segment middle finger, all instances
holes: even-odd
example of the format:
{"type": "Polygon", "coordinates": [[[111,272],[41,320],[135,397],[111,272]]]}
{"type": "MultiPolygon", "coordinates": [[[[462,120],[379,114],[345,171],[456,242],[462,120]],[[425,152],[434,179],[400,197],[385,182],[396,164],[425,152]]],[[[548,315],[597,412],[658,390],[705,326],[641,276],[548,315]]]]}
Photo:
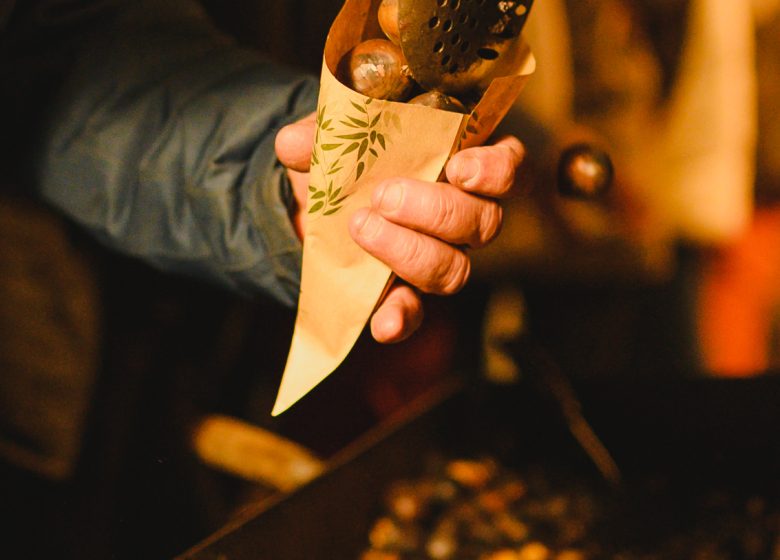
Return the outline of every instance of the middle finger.
{"type": "Polygon", "coordinates": [[[361,208],[355,212],[349,223],[350,234],[357,244],[378,259],[386,264],[401,278],[424,292],[445,295],[456,293],[466,284],[470,271],[470,260],[462,250],[433,237],[396,224],[387,220],[374,211],[367,208],[361,208]]]}
{"type": "Polygon", "coordinates": [[[396,224],[437,238],[448,243],[459,245],[465,245],[476,248],[483,246],[492,240],[499,232],[502,219],[502,211],[500,206],[495,200],[474,195],[446,183],[435,183],[405,179],[392,179],[377,186],[372,195],[372,208],[387,220],[396,224]]]}

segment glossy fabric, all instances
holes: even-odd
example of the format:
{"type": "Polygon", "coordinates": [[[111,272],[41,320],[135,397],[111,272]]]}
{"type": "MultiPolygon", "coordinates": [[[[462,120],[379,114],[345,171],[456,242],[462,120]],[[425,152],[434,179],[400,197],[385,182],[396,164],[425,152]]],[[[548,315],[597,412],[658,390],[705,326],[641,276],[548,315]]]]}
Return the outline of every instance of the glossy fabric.
{"type": "Polygon", "coordinates": [[[272,63],[257,52],[243,49],[215,28],[198,3],[190,1],[54,0],[12,2],[0,0],[0,22],[6,22],[0,40],[0,164],[6,174],[0,178],[0,202],[4,210],[0,246],[0,257],[0,330],[4,330],[0,361],[4,366],[0,395],[0,455],[18,465],[53,478],[69,477],[78,457],[85,417],[97,377],[96,348],[100,312],[73,295],[84,292],[95,299],[93,271],[74,256],[62,214],[110,247],[171,272],[196,276],[248,295],[266,294],[290,306],[296,302],[300,270],[300,244],[288,218],[292,192],[272,147],[278,129],[315,109],[318,82],[312,77],[272,63]],[[91,344],[89,352],[65,342],[83,339],[91,344]],[[77,285],[63,288],[71,278],[77,285]],[[91,336],[80,332],[89,325],[91,336]]]}
{"type": "Polygon", "coordinates": [[[240,48],[212,28],[198,7],[186,2],[133,2],[123,8],[112,24],[85,40],[72,73],[57,100],[37,169],[41,194],[111,246],[170,270],[202,276],[247,293],[263,291],[288,304],[294,304],[299,279],[300,246],[288,220],[289,190],[272,148],[278,128],[312,111],[316,102],[316,83],[240,48]]]}

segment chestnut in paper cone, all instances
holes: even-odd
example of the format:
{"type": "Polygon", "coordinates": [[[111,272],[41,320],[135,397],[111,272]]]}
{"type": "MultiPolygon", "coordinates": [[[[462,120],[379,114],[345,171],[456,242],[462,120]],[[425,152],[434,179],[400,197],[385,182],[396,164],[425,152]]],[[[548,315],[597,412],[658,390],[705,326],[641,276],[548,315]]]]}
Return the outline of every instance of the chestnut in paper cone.
{"type": "Polygon", "coordinates": [[[347,54],[341,64],[341,72],[344,83],[359,93],[375,99],[384,99],[394,101],[405,101],[411,93],[414,85],[409,76],[405,58],[400,48],[387,39],[370,39],[359,44],[347,54]]]}

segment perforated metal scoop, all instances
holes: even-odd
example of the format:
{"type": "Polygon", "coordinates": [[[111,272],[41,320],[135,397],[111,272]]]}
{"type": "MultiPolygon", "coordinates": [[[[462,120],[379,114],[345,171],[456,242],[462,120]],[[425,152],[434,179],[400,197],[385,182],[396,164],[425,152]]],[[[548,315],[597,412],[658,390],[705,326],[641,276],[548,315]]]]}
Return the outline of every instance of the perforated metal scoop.
{"type": "Polygon", "coordinates": [[[413,77],[424,88],[455,95],[483,91],[493,78],[513,73],[525,55],[519,47],[523,28],[534,0],[399,0],[398,13],[401,46],[413,77]]]}

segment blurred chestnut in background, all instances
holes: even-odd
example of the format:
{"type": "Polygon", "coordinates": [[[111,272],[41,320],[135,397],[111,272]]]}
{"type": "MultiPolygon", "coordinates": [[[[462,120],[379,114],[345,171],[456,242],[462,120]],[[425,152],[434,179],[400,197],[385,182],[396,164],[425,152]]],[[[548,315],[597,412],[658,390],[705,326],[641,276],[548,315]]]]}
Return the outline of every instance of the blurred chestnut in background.
{"type": "Polygon", "coordinates": [[[606,152],[586,143],[578,143],[567,148],[561,154],[558,167],[558,185],[560,194],[568,197],[588,199],[596,198],[606,192],[612,184],[614,173],[613,165],[610,157],[606,152]]]}

